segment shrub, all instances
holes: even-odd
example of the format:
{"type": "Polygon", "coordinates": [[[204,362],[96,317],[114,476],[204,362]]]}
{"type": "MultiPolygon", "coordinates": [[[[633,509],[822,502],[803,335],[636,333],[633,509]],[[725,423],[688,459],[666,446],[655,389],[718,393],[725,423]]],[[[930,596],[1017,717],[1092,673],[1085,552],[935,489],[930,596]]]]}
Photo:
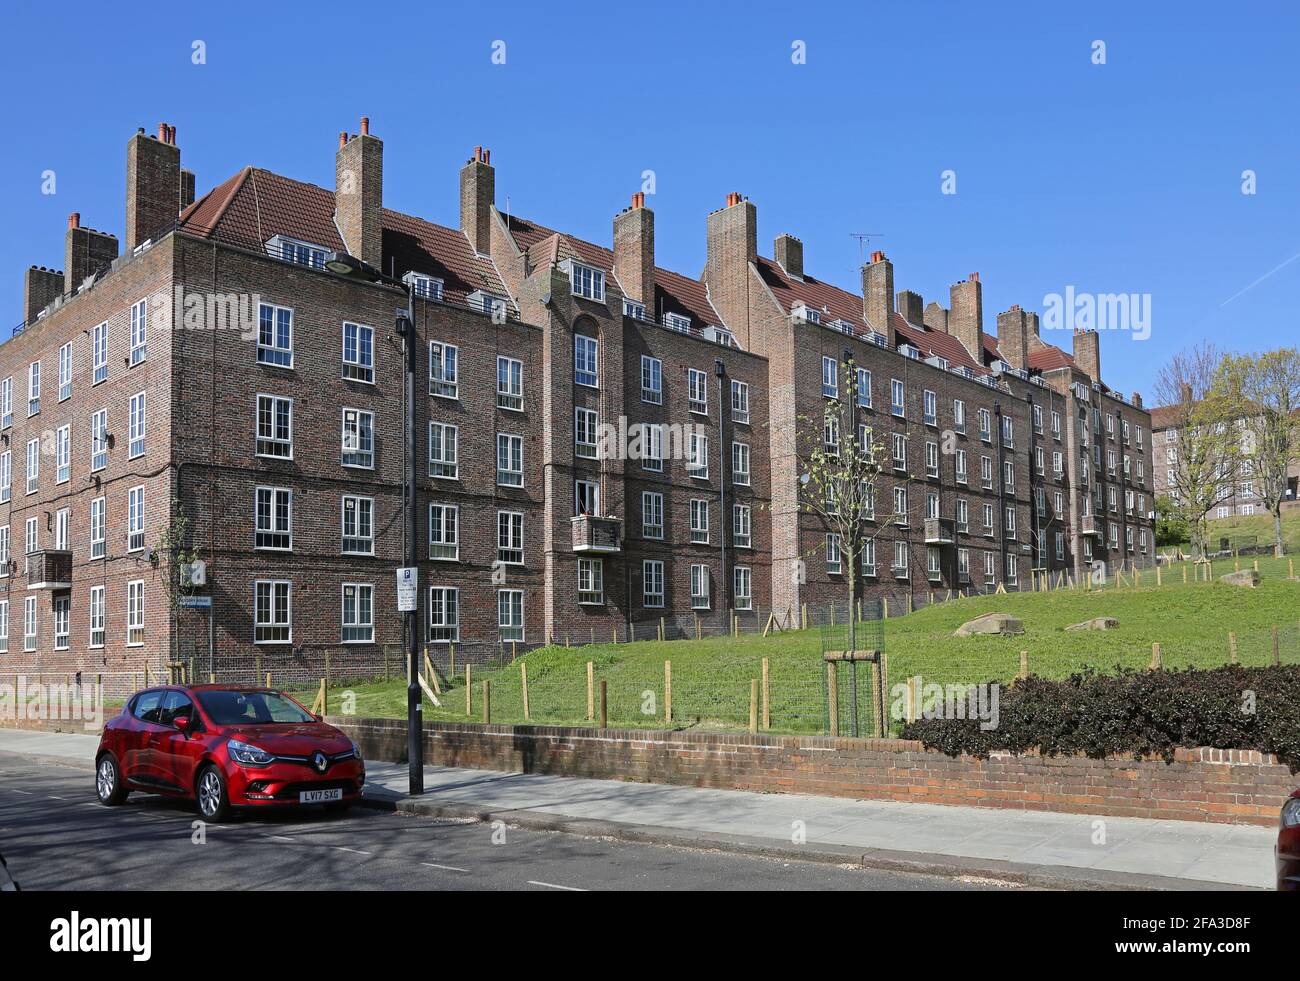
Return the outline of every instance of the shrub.
{"type": "Polygon", "coordinates": [[[1036,748],[1044,755],[1082,754],[1095,759],[1113,755],[1158,756],[1172,763],[1175,749],[1205,746],[1223,749],[1249,749],[1274,754],[1295,773],[1300,771],[1300,666],[1250,668],[1233,665],[1208,670],[1144,671],[1117,668],[1113,674],[1100,674],[1091,668],[1059,681],[1030,676],[1000,690],[998,728],[982,732],[978,719],[919,719],[903,727],[902,736],[953,756],[963,754],[986,758],[993,750],[1023,752],[1036,748]]]}

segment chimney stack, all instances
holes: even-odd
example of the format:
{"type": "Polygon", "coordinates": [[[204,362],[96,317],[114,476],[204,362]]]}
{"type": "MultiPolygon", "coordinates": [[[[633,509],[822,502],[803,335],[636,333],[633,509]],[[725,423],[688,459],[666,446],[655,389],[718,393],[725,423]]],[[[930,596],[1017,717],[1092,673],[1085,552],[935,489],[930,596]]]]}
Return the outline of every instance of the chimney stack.
{"type": "Polygon", "coordinates": [[[1046,343],[1041,340],[1040,333],[1040,324],[1039,313],[1029,311],[1026,313],[1027,321],[1026,339],[1027,343],[1026,354],[1048,347],[1046,343]]]}
{"type": "Polygon", "coordinates": [[[24,274],[24,310],[23,323],[31,323],[41,311],[61,295],[64,289],[64,272],[43,267],[31,266],[24,274]]]}
{"type": "Polygon", "coordinates": [[[196,197],[196,176],[193,171],[183,168],[180,172],[181,179],[179,207],[182,212],[194,202],[196,197]]]}
{"type": "Polygon", "coordinates": [[[788,234],[783,233],[776,238],[774,244],[774,256],[777,262],[789,277],[802,280],[804,274],[803,247],[801,240],[788,234]]]}
{"type": "Polygon", "coordinates": [[[159,237],[173,226],[179,214],[181,197],[180,152],[175,142],[175,128],[165,123],[159,123],[157,138],[148,136],[141,127],[128,143],[126,203],[126,247],[128,252],[145,242],[159,237]]]}
{"type": "Polygon", "coordinates": [[[494,169],[490,163],[490,150],[475,146],[473,156],[460,171],[460,228],[478,255],[489,255],[491,251],[491,210],[495,202],[495,182],[494,169]]]}
{"type": "Polygon", "coordinates": [[[914,291],[899,291],[896,295],[896,309],[909,324],[920,325],[924,324],[924,308],[922,296],[914,291]]]}
{"type": "Polygon", "coordinates": [[[1092,381],[1097,382],[1101,381],[1099,354],[1099,334],[1094,330],[1085,330],[1076,328],[1073,337],[1073,357],[1080,369],[1089,376],[1092,381]]]}
{"type": "Polygon", "coordinates": [[[870,261],[861,269],[864,317],[874,330],[887,338],[889,350],[895,347],[895,329],[893,319],[894,282],[892,262],[888,260],[882,250],[871,252],[870,261]]]}
{"type": "Polygon", "coordinates": [[[335,220],[347,251],[352,255],[377,268],[382,268],[383,147],[382,140],[369,134],[369,118],[362,117],[360,134],[341,141],[336,156],[335,220]]]}
{"type": "Polygon", "coordinates": [[[1143,407],[1141,392],[1133,391],[1131,401],[1134,406],[1139,409],[1143,407]]]}
{"type": "Polygon", "coordinates": [[[957,338],[977,365],[983,365],[982,287],[979,278],[979,273],[970,273],[967,280],[953,285],[950,290],[950,312],[948,320],[949,332],[957,338]]]}
{"type": "Polygon", "coordinates": [[[614,257],[614,270],[627,296],[643,303],[648,317],[655,317],[655,267],[654,212],[644,206],[644,192],[635,192],[629,208],[616,215],[613,225],[614,257]]]}
{"type": "Polygon", "coordinates": [[[707,256],[703,279],[708,286],[710,297],[724,320],[727,328],[733,331],[748,350],[757,348],[750,336],[749,302],[750,266],[757,261],[757,219],[756,206],[737,192],[727,194],[725,207],[708,214],[706,224],[707,256]]]}
{"type": "Polygon", "coordinates": [[[997,318],[997,346],[1002,359],[1013,367],[1027,370],[1028,342],[1027,338],[1028,328],[1028,319],[1024,311],[1017,305],[1013,305],[1010,309],[999,314],[997,318]]]}
{"type": "Polygon", "coordinates": [[[65,276],[62,288],[62,293],[71,294],[89,277],[104,271],[118,256],[118,240],[111,234],[84,227],[80,224],[80,214],[74,212],[69,217],[67,230],[65,234],[65,276]]]}
{"type": "Polygon", "coordinates": [[[949,320],[948,310],[944,308],[935,301],[931,301],[924,309],[923,318],[924,325],[932,330],[948,334],[949,320]]]}

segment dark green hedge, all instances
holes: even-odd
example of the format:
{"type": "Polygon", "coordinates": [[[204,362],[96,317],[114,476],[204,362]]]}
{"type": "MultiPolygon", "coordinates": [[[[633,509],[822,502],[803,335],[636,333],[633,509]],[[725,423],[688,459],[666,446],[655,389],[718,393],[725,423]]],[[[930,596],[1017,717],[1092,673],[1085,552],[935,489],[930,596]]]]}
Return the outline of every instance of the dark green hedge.
{"type": "Polygon", "coordinates": [[[1144,671],[1117,668],[1113,674],[1101,674],[1091,669],[1057,681],[1032,676],[1001,688],[999,702],[999,724],[996,730],[982,731],[977,720],[920,719],[903,727],[902,736],[951,755],[967,754],[985,759],[993,751],[1023,752],[1036,748],[1046,756],[1082,754],[1095,759],[1113,755],[1158,756],[1171,763],[1175,749],[1205,746],[1223,749],[1250,749],[1274,754],[1295,773],[1300,771],[1300,666],[1253,668],[1226,666],[1210,670],[1144,671]]]}

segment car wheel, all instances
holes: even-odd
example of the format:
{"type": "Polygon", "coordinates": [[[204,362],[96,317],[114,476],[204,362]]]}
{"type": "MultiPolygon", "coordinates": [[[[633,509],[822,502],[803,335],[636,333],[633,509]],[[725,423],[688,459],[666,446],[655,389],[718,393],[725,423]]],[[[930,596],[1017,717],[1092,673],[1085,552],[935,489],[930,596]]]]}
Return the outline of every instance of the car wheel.
{"type": "Polygon", "coordinates": [[[196,790],[198,809],[200,813],[206,820],[215,822],[223,820],[229,815],[230,809],[225,778],[216,766],[209,764],[202,769],[198,778],[196,790]]]}
{"type": "Polygon", "coordinates": [[[106,806],[115,806],[121,804],[125,799],[128,792],[124,786],[119,766],[111,753],[106,753],[99,758],[96,769],[96,790],[99,801],[106,806]]]}

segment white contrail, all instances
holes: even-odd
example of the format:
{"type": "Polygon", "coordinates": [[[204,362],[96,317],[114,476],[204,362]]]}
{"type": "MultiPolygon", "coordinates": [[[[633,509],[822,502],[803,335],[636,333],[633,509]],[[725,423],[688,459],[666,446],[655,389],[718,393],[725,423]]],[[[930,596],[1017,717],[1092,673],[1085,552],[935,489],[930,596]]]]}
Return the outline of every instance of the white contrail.
{"type": "Polygon", "coordinates": [[[1297,259],[1300,259],[1300,253],[1297,253],[1262,276],[1220,304],[1220,309],[1233,301],[1282,269],[1297,259]]]}

